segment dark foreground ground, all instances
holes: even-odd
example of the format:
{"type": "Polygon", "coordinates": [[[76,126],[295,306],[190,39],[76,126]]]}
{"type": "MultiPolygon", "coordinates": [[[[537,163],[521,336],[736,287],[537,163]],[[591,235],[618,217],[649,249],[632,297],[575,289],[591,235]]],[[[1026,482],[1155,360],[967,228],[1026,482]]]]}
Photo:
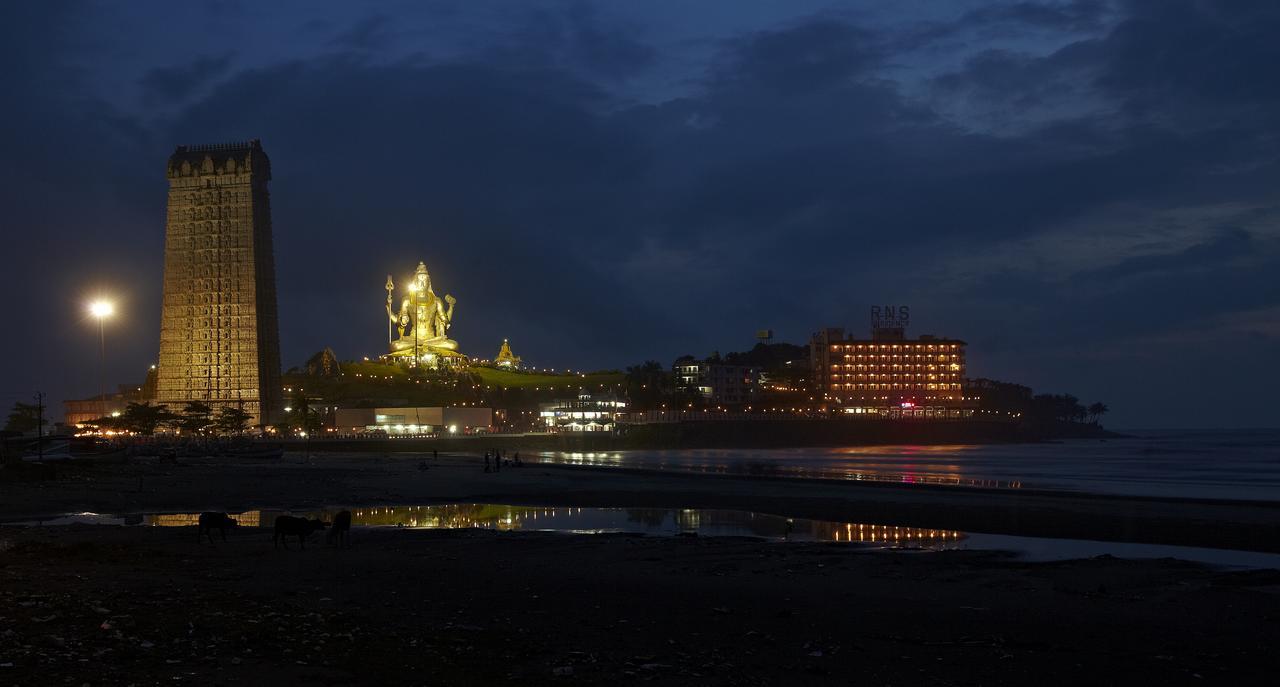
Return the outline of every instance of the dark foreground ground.
{"type": "MultiPolygon", "coordinates": [[[[193,527],[0,526],[0,685],[306,684],[444,685],[644,683],[702,685],[1272,684],[1280,664],[1280,572],[1218,572],[1183,562],[1101,559],[1029,564],[988,552],[884,553],[841,544],[782,544],[743,539],[667,538],[462,530],[369,529],[357,531],[350,551],[325,547],[317,536],[306,551],[273,550],[269,530],[238,528],[226,543],[197,545],[193,527]]],[[[1068,536],[1276,551],[1280,546],[1280,508],[1275,505],[1045,494],[538,467],[484,474],[473,456],[443,456],[422,471],[421,456],[352,454],[227,463],[213,459],[58,466],[54,472],[0,470],[0,521],[45,513],[295,509],[450,502],[749,509],[790,516],[1044,536],[1068,536]]]]}
{"type": "Polygon", "coordinates": [[[1280,631],[1280,572],[1215,572],[1177,561],[1088,560],[1024,565],[987,552],[883,553],[837,544],[777,544],[749,540],[384,529],[359,530],[350,550],[325,547],[317,537],[307,550],[274,550],[267,530],[238,529],[226,543],[197,545],[193,528],[75,526],[0,529],[0,685],[299,684],[482,685],[504,684],[942,684],[1273,684],[1280,631]]]}

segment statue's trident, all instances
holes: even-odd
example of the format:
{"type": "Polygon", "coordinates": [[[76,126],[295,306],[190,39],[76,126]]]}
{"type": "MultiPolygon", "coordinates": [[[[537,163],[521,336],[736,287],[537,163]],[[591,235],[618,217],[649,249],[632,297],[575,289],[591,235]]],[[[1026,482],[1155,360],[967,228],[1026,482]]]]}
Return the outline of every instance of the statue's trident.
{"type": "Polygon", "coordinates": [[[393,342],[392,333],[392,327],[393,327],[390,315],[391,311],[392,313],[394,285],[392,277],[389,273],[385,286],[387,293],[387,310],[389,314],[388,321],[388,342],[390,346],[393,342]]]}

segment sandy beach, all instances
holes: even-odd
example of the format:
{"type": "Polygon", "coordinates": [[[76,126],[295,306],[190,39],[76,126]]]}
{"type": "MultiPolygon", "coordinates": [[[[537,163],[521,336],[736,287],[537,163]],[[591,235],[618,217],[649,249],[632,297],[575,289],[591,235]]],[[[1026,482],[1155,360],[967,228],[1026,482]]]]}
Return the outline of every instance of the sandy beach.
{"type": "MultiPolygon", "coordinates": [[[[897,684],[1262,683],[1274,671],[1273,647],[1280,634],[1280,572],[1215,570],[1182,561],[1097,559],[1028,564],[993,551],[885,552],[845,544],[765,542],[748,538],[652,537],[473,530],[357,529],[352,549],[331,548],[316,534],[306,550],[275,550],[266,528],[239,528],[215,544],[197,544],[194,527],[0,526],[0,684],[614,684],[897,684]]],[[[484,474],[475,457],[424,457],[327,454],[228,464],[210,459],[60,467],[55,480],[4,481],[0,515],[6,520],[62,512],[175,512],[472,502],[558,505],[735,508],[799,517],[1043,536],[1065,536],[1275,550],[1280,517],[1274,505],[983,491],[535,466],[484,474]]]]}

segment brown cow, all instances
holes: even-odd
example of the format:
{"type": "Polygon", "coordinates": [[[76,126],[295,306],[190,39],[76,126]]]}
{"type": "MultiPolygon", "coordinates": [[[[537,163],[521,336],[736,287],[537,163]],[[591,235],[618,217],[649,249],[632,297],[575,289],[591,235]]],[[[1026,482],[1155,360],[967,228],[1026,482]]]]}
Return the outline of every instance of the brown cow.
{"type": "Polygon", "coordinates": [[[317,519],[308,519],[282,515],[276,518],[274,525],[273,547],[277,547],[279,543],[283,542],[285,549],[288,550],[287,537],[298,535],[301,548],[305,549],[305,539],[312,532],[323,529],[327,524],[317,519]]]}
{"type": "Polygon", "coordinates": [[[199,515],[198,522],[198,541],[207,534],[211,543],[213,543],[212,531],[215,529],[220,530],[222,538],[226,542],[226,529],[232,527],[236,527],[239,523],[225,513],[219,512],[204,512],[199,515]]]}

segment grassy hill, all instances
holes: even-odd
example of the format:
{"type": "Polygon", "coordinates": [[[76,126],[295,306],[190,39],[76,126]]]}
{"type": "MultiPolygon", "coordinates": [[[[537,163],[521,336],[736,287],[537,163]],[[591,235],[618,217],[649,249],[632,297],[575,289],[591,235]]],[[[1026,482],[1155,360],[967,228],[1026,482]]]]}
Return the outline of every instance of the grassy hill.
{"type": "Polygon", "coordinates": [[[508,389],[550,388],[554,390],[575,391],[582,389],[589,391],[598,390],[621,385],[624,379],[623,373],[611,371],[571,374],[555,374],[540,372],[513,371],[483,367],[477,367],[470,370],[484,385],[508,389]]]}
{"type": "Polygon", "coordinates": [[[429,406],[480,405],[509,409],[536,408],[538,404],[574,396],[581,392],[604,393],[621,391],[624,375],[615,371],[576,373],[525,372],[476,367],[459,374],[415,373],[398,366],[369,361],[342,362],[342,373],[335,377],[310,376],[304,373],[288,373],[283,378],[287,398],[301,389],[308,397],[321,399],[325,403],[344,406],[409,405],[429,406]]]}

